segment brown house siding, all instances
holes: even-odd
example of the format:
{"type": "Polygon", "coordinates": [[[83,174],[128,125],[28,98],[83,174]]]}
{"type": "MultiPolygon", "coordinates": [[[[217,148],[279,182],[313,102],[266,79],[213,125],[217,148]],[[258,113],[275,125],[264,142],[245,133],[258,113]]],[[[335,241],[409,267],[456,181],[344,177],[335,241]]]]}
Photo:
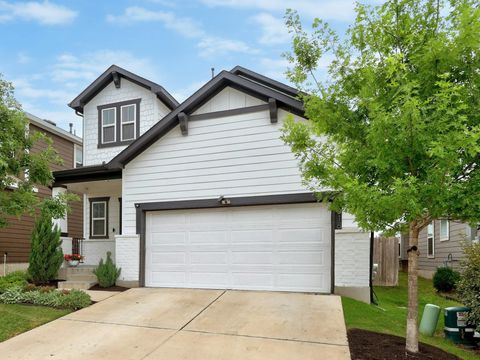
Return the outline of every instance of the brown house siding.
{"type": "MultiPolygon", "coordinates": [[[[35,220],[33,216],[24,215],[19,218],[13,217],[8,218],[9,225],[5,228],[0,228],[0,254],[3,258],[4,253],[8,253],[7,258],[7,263],[19,263],[28,262],[30,251],[31,234],[33,229],[35,220]]],[[[72,168],[74,165],[74,143],[68,140],[39,128],[30,123],[30,131],[40,131],[46,133],[53,141],[53,146],[63,161],[63,165],[52,164],[51,168],[53,171],[72,168]]],[[[83,231],[83,201],[79,201],[71,204],[72,211],[68,215],[69,236],[78,237],[82,237],[83,231]]],[[[41,199],[51,196],[51,188],[40,186],[38,190],[38,195],[41,199]]],[[[45,149],[46,144],[42,142],[38,142],[31,151],[36,152],[45,149]]]]}
{"type": "Polygon", "coordinates": [[[449,240],[440,241],[440,221],[435,221],[434,233],[435,239],[434,258],[427,258],[427,229],[425,228],[419,233],[419,249],[420,253],[419,260],[419,270],[434,272],[438,267],[443,266],[446,259],[451,253],[453,261],[449,265],[458,270],[459,263],[463,256],[462,243],[466,238],[466,224],[459,222],[450,221],[449,226],[449,240]]]}

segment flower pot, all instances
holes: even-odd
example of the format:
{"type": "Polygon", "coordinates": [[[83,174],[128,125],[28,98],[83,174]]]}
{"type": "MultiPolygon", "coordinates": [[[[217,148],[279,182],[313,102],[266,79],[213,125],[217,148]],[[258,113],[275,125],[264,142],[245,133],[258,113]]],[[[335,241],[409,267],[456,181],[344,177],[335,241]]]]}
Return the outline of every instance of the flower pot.
{"type": "Polygon", "coordinates": [[[70,267],[74,267],[78,266],[79,262],[79,260],[70,260],[69,259],[68,264],[70,267]]]}

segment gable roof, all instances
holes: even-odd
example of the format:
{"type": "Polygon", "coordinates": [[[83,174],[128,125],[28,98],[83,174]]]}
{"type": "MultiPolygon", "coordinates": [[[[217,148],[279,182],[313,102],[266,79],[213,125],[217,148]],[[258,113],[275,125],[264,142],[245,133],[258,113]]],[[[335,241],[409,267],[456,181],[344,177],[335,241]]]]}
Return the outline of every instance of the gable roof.
{"type": "Polygon", "coordinates": [[[296,97],[301,94],[298,90],[290,86],[260,74],[253,71],[240,66],[235,66],[230,72],[235,75],[243,77],[275,90],[285,93],[285,94],[294,97],[296,97]]]}
{"type": "Polygon", "coordinates": [[[113,81],[120,86],[120,78],[124,78],[155,93],[160,101],[161,100],[170,110],[172,110],[179,105],[178,101],[167,91],[162,86],[128,71],[116,65],[111,65],[107,70],[94,81],[75,98],[68,105],[72,108],[80,113],[83,113],[83,106],[113,81]]]}
{"type": "MultiPolygon", "coordinates": [[[[141,153],[156,141],[172,129],[179,124],[179,114],[184,113],[188,115],[192,113],[207,101],[213,97],[226,87],[229,86],[244,92],[267,102],[271,99],[278,101],[278,107],[282,108],[294,114],[304,116],[304,112],[303,103],[292,96],[293,92],[293,88],[281,90],[273,88],[272,83],[278,88],[280,83],[284,88],[288,86],[252,72],[250,76],[256,76],[257,80],[256,82],[228,71],[221,71],[218,75],[213,78],[177,107],[121,152],[109,162],[108,166],[112,168],[117,168],[125,165],[141,153]],[[257,79],[261,79],[265,84],[263,84],[257,79]],[[269,86],[265,86],[268,80],[269,86]]],[[[232,70],[236,70],[242,69],[245,74],[246,69],[237,67],[232,70]]]]}

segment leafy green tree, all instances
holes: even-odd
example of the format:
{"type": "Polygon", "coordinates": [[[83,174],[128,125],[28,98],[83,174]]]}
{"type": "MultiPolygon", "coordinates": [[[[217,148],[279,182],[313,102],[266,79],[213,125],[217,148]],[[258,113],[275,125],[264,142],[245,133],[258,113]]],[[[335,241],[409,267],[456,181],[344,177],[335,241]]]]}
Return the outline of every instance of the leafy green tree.
{"type": "Polygon", "coordinates": [[[63,261],[63,254],[61,246],[62,242],[60,237],[61,233],[57,226],[52,227],[52,217],[44,213],[37,220],[32,234],[31,249],[28,272],[33,282],[39,284],[46,283],[50,280],[54,280],[63,261]]]}
{"type": "Polygon", "coordinates": [[[286,24],[293,37],[292,51],[286,55],[292,66],[287,75],[302,91],[308,123],[290,120],[285,125],[284,138],[298,158],[305,181],[313,190],[328,189],[337,193],[331,205],[334,210],[341,210],[354,214],[361,228],[374,231],[409,230],[408,275],[408,306],[406,350],[418,353],[418,301],[417,297],[418,235],[433,219],[445,218],[473,223],[480,221],[480,174],[479,165],[480,143],[480,12],[478,1],[468,0],[392,0],[378,6],[357,5],[355,20],[344,37],[339,36],[323,21],[315,19],[311,30],[305,31],[298,15],[291,10],[286,13],[286,24]],[[334,58],[328,68],[328,80],[322,83],[318,79],[319,67],[324,56],[334,58]]]}
{"type": "MultiPolygon", "coordinates": [[[[42,201],[37,195],[35,188],[40,185],[49,186],[53,179],[49,164],[62,162],[53,148],[51,139],[40,132],[28,132],[28,123],[19,103],[15,100],[12,84],[4,80],[0,74],[0,227],[6,226],[8,216],[19,216],[25,213],[33,214],[41,205],[42,201]],[[43,151],[32,151],[34,146],[39,140],[46,144],[43,151]]],[[[64,208],[55,206],[62,205],[63,201],[50,201],[51,211],[57,214],[63,214],[64,208]]]]}

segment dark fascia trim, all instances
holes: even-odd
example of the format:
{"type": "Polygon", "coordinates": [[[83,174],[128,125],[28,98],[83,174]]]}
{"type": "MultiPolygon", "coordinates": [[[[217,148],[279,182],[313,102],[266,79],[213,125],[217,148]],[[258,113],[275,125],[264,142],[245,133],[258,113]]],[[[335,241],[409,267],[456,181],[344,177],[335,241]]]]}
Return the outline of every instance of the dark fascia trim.
{"type": "Polygon", "coordinates": [[[109,203],[110,197],[96,197],[94,198],[89,198],[89,230],[90,228],[89,234],[91,239],[109,239],[109,203]],[[106,234],[105,236],[98,236],[92,235],[92,203],[95,202],[106,202],[106,234]]]}
{"type": "Polygon", "coordinates": [[[146,246],[146,212],[151,211],[176,210],[193,209],[218,208],[222,207],[226,208],[230,207],[264,205],[275,205],[301,203],[310,203],[319,202],[313,193],[295,193],[293,194],[267,195],[263,196],[239,197],[196,200],[162,202],[142,203],[135,204],[136,210],[136,231],[140,238],[139,280],[140,286],[145,287],[145,268],[146,246]],[[228,201],[230,205],[222,205],[222,199],[228,201]]]}
{"type": "Polygon", "coordinates": [[[230,72],[236,75],[241,76],[259,83],[260,84],[281,92],[293,97],[297,97],[300,93],[298,90],[290,86],[255,72],[251,70],[245,68],[241,66],[235,66],[230,72]]]}
{"type": "Polygon", "coordinates": [[[118,179],[122,179],[122,170],[119,168],[107,168],[106,165],[100,165],[98,166],[89,166],[53,172],[54,180],[53,187],[63,186],[66,184],[82,182],[107,180],[118,179]]]}
{"type": "Polygon", "coordinates": [[[331,211],[331,271],[330,269],[331,277],[331,293],[333,294],[335,291],[335,234],[336,226],[335,222],[336,218],[336,213],[333,211],[331,211]]]}
{"type": "Polygon", "coordinates": [[[261,85],[226,71],[222,71],[176,108],[110,161],[109,165],[113,167],[122,167],[175,127],[178,123],[178,115],[181,111],[189,115],[224,88],[230,86],[252,95],[266,102],[271,98],[276,99],[280,107],[297,115],[304,116],[304,111],[303,104],[300,100],[294,99],[284,94],[261,85]]]}
{"type": "Polygon", "coordinates": [[[121,107],[128,105],[135,105],[136,119],[135,128],[136,126],[136,133],[137,139],[140,135],[140,105],[142,98],[136,99],[97,106],[98,114],[98,137],[97,148],[102,148],[122,146],[128,145],[132,143],[135,139],[124,141],[121,140],[121,107]],[[102,133],[102,110],[110,108],[116,108],[116,113],[115,124],[116,140],[115,142],[107,143],[101,143],[102,133]]]}
{"type": "Polygon", "coordinates": [[[160,100],[171,110],[175,109],[179,104],[177,100],[167,91],[162,86],[128,71],[116,65],[112,65],[85,89],[73,100],[69,104],[69,106],[78,112],[83,114],[83,106],[87,103],[111,82],[114,81],[114,76],[123,77],[130,81],[151,91],[156,94],[157,98],[160,100]]]}
{"type": "Polygon", "coordinates": [[[314,193],[296,193],[292,194],[266,195],[261,196],[239,197],[221,197],[225,200],[228,200],[228,204],[223,204],[218,198],[212,199],[188,200],[159,202],[141,203],[134,204],[136,208],[139,208],[143,211],[179,210],[190,209],[215,208],[223,208],[243,206],[270,205],[300,203],[307,203],[318,202],[318,199],[316,198],[314,193]]]}

